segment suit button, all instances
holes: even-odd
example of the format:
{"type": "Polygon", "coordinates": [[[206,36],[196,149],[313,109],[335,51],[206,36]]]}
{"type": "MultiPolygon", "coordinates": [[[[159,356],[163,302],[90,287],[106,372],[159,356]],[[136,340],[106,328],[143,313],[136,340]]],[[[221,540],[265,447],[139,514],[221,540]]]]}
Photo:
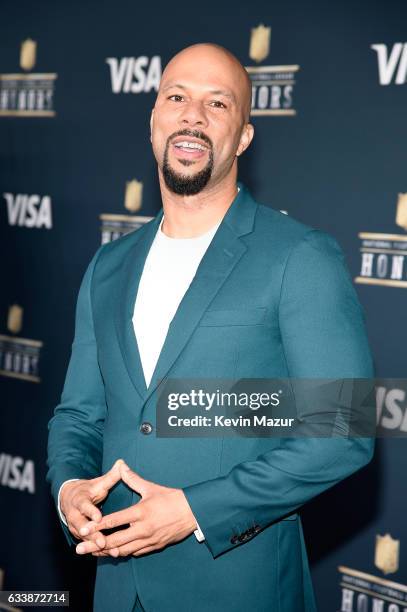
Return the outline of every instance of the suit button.
{"type": "Polygon", "coordinates": [[[261,529],[260,525],[255,525],[254,529],[254,533],[258,533],[262,530],[261,529]]]}
{"type": "Polygon", "coordinates": [[[240,542],[244,542],[247,538],[247,534],[246,533],[242,533],[238,538],[239,543],[240,542]]]}
{"type": "Polygon", "coordinates": [[[146,435],[150,434],[153,430],[153,425],[152,427],[151,423],[145,422],[143,422],[140,427],[140,432],[146,435]]]}
{"type": "Polygon", "coordinates": [[[236,544],[238,540],[238,537],[239,536],[235,535],[230,539],[232,540],[230,540],[232,544],[236,544]]]}

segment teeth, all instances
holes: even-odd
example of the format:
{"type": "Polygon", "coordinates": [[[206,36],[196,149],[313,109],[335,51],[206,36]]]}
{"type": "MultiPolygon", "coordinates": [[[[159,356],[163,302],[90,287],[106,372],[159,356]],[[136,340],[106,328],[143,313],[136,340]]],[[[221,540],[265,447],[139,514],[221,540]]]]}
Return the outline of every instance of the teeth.
{"type": "Polygon", "coordinates": [[[189,148],[194,149],[205,150],[205,147],[198,143],[194,142],[182,141],[184,142],[179,142],[175,144],[176,147],[181,148],[189,148]]]}

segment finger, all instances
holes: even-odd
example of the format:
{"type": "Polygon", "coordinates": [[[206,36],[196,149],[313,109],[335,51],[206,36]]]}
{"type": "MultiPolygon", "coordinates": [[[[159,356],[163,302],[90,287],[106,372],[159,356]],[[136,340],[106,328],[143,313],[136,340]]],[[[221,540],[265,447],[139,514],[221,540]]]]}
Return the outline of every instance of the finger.
{"type": "Polygon", "coordinates": [[[79,540],[91,541],[96,544],[98,550],[104,549],[105,545],[105,536],[99,532],[96,532],[88,536],[83,536],[79,532],[73,525],[68,522],[68,526],[70,531],[75,538],[79,540]]]}
{"type": "Polygon", "coordinates": [[[86,518],[84,521],[84,518],[80,511],[73,507],[66,516],[67,522],[70,529],[76,531],[76,537],[80,537],[79,530],[84,523],[86,523],[86,518]]]}
{"type": "Polygon", "coordinates": [[[76,552],[81,555],[95,552],[99,552],[102,548],[104,551],[104,546],[100,547],[96,541],[85,540],[76,545],[76,552]]]}
{"type": "Polygon", "coordinates": [[[88,485],[85,489],[80,490],[73,495],[71,502],[71,506],[76,509],[83,514],[87,516],[92,516],[95,512],[99,515],[100,511],[96,504],[98,502],[93,497],[91,490],[88,485]]]}
{"type": "Polygon", "coordinates": [[[96,532],[88,536],[83,537],[80,533],[79,537],[81,540],[82,538],[84,542],[88,542],[94,545],[96,545],[96,550],[100,550],[105,549],[106,542],[106,538],[103,533],[98,532],[96,532]]]}
{"type": "Polygon", "coordinates": [[[151,482],[144,479],[131,469],[128,465],[123,462],[120,466],[121,479],[132,489],[137,492],[143,497],[148,493],[148,488],[151,482]]]}
{"type": "MultiPolygon", "coordinates": [[[[76,552],[81,555],[86,554],[92,554],[93,556],[118,557],[119,553],[118,548],[110,548],[112,549],[101,548],[94,542],[90,542],[90,545],[86,547],[77,545],[76,552]]],[[[80,543],[83,544],[83,542],[80,543]]]]}
{"type": "MultiPolygon", "coordinates": [[[[121,548],[128,546],[126,549],[131,551],[125,554],[130,554],[139,541],[145,542],[148,539],[151,544],[151,533],[147,538],[138,524],[126,529],[125,529],[105,537],[105,543],[103,548],[103,552],[108,552],[110,556],[119,556],[121,548]]],[[[97,552],[101,549],[98,546],[98,540],[95,542],[81,542],[76,548],[77,554],[84,554],[97,552]]]]}
{"type": "Polygon", "coordinates": [[[107,557],[112,556],[117,557],[118,555],[118,549],[105,549],[105,548],[98,551],[92,552],[92,556],[100,556],[107,557]],[[114,552],[117,551],[116,553],[114,552]],[[113,555],[112,553],[113,551],[113,555]]]}
{"type": "Polygon", "coordinates": [[[137,504],[134,505],[119,511],[103,516],[101,520],[95,523],[91,521],[86,524],[86,526],[89,530],[89,534],[97,530],[109,529],[141,520],[141,512],[137,504]]]}
{"type": "Polygon", "coordinates": [[[106,481],[110,484],[113,484],[119,480],[120,480],[121,476],[121,466],[126,464],[122,458],[118,458],[112,466],[111,469],[106,472],[101,478],[106,481]]]}
{"type": "MultiPolygon", "coordinates": [[[[123,549],[121,550],[116,548],[108,552],[101,551],[93,553],[92,552],[92,556],[97,557],[118,557],[123,556],[121,557],[127,556],[123,549]],[[118,553],[114,553],[114,551],[119,551],[118,553]]],[[[156,545],[154,546],[151,545],[136,551],[136,552],[126,554],[131,554],[135,557],[140,557],[138,556],[144,555],[150,552],[153,552],[160,549],[156,545]]]]}
{"type": "MultiPolygon", "coordinates": [[[[100,521],[102,518],[102,514],[99,508],[98,508],[89,500],[85,498],[77,504],[77,508],[81,513],[85,517],[87,517],[96,522],[100,521]]],[[[87,534],[82,534],[85,535],[87,534]]]]}
{"type": "Polygon", "coordinates": [[[99,533],[99,532],[94,533],[96,534],[92,534],[83,538],[83,541],[89,541],[95,543],[97,545],[99,552],[105,549],[105,537],[104,535],[99,533]]]}
{"type": "Polygon", "coordinates": [[[118,552],[118,556],[125,556],[132,555],[142,549],[146,548],[150,548],[159,549],[155,542],[153,542],[151,538],[142,538],[144,539],[139,539],[132,542],[124,545],[117,548],[118,552]]]}
{"type": "MultiPolygon", "coordinates": [[[[74,500],[72,505],[73,505],[72,515],[74,516],[74,519],[71,518],[71,523],[73,523],[75,527],[81,535],[87,535],[91,533],[86,527],[89,521],[89,517],[97,525],[102,518],[102,515],[100,511],[89,499],[82,495],[74,500]]],[[[95,528],[93,532],[98,531],[95,528]]]]}
{"type": "Polygon", "coordinates": [[[140,556],[148,553],[153,552],[158,550],[158,547],[156,546],[148,546],[146,547],[133,553],[133,556],[140,556]]]}
{"type": "MultiPolygon", "coordinates": [[[[71,525],[75,528],[76,534],[74,534],[76,538],[82,539],[83,535],[89,535],[82,533],[84,527],[88,522],[87,518],[82,515],[79,510],[74,510],[71,512],[75,515],[71,519],[71,525]]],[[[104,548],[105,544],[105,536],[99,531],[95,530],[88,538],[97,543],[98,548],[104,548]]]]}
{"type": "Polygon", "coordinates": [[[152,537],[151,533],[146,534],[145,530],[140,524],[136,524],[126,529],[124,529],[116,532],[105,537],[105,548],[110,550],[114,548],[117,548],[135,541],[148,537],[152,537]]]}

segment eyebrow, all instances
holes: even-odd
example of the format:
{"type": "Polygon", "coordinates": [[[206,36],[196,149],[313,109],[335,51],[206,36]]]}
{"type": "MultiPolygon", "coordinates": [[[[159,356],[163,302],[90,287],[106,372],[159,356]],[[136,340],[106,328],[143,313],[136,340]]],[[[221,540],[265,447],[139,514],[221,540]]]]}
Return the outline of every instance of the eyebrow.
{"type": "MultiPolygon", "coordinates": [[[[224,90],[217,89],[215,90],[210,90],[209,93],[212,94],[217,95],[221,95],[227,97],[233,101],[234,102],[236,102],[236,98],[234,94],[232,92],[224,90]]],[[[181,84],[177,83],[170,83],[170,84],[163,88],[162,91],[163,93],[169,89],[174,88],[179,88],[183,90],[187,90],[187,87],[181,84]]]]}

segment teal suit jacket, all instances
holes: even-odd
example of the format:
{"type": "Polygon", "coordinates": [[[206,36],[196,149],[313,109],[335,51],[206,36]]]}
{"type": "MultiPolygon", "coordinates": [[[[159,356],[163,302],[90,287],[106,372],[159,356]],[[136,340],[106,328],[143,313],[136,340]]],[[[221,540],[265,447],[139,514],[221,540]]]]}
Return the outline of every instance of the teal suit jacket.
{"type": "MultiPolygon", "coordinates": [[[[92,478],[103,474],[120,457],[145,478],[163,485],[183,489],[206,539],[201,545],[192,534],[186,540],[144,557],[97,558],[94,610],[130,612],[138,595],[147,612],[310,612],[316,609],[300,519],[297,511],[303,504],[368,463],[374,452],[371,438],[162,438],[139,431],[143,421],[156,425],[156,399],[165,378],[306,378],[373,377],[373,366],[366,333],[364,315],[352,283],[341,248],[331,235],[308,226],[278,211],[257,203],[240,182],[240,190],[224,217],[170,325],[150,386],[146,387],[132,321],[134,304],[143,265],[164,211],[134,232],[99,248],[84,275],[77,302],[75,337],[61,401],[49,423],[48,477],[56,503],[59,487],[68,478],[92,478]]],[[[104,515],[136,503],[140,497],[121,482],[112,489],[103,505],[104,515]]],[[[76,542],[65,525],[61,524],[69,543],[76,542]]]]}

